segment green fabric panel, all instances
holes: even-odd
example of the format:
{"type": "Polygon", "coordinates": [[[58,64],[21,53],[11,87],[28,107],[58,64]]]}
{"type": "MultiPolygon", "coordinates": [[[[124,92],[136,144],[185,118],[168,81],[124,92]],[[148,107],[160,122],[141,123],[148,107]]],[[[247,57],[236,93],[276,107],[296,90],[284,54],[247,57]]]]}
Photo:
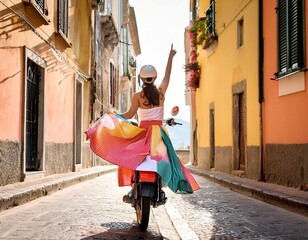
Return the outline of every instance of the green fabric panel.
{"type": "Polygon", "coordinates": [[[161,130],[162,137],[167,149],[167,152],[170,162],[172,174],[170,181],[166,183],[170,189],[174,192],[179,192],[177,191],[184,193],[184,192],[189,193],[193,193],[193,191],[183,172],[177,155],[174,149],[170,139],[168,135],[166,133],[162,127],[161,130]]]}
{"type": "Polygon", "coordinates": [[[157,172],[161,177],[164,184],[168,183],[170,180],[172,176],[172,170],[171,166],[168,161],[164,160],[160,160],[162,161],[158,162],[157,167],[157,172]]]}

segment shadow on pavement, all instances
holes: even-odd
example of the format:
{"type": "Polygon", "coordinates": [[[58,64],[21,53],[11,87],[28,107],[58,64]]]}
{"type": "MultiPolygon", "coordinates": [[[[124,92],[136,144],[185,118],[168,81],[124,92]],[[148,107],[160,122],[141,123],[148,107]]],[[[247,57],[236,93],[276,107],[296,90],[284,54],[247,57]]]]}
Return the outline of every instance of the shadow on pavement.
{"type": "Polygon", "coordinates": [[[106,231],[86,237],[85,237],[80,240],[118,240],[116,239],[127,240],[169,240],[163,237],[162,237],[160,233],[158,232],[154,232],[150,230],[144,232],[140,231],[138,227],[136,225],[125,222],[110,222],[106,223],[102,223],[101,226],[107,229],[106,231]]]}

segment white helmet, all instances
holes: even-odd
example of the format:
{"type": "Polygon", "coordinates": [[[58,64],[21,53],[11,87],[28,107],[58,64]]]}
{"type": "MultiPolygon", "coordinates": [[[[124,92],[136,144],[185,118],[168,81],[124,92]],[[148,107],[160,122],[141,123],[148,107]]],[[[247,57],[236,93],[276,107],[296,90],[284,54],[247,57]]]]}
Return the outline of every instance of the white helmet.
{"type": "Polygon", "coordinates": [[[151,65],[145,65],[140,69],[140,73],[139,74],[141,78],[145,83],[149,83],[149,84],[155,81],[155,80],[157,76],[157,72],[155,68],[151,65]],[[147,78],[152,78],[149,82],[147,79],[147,78]]]}

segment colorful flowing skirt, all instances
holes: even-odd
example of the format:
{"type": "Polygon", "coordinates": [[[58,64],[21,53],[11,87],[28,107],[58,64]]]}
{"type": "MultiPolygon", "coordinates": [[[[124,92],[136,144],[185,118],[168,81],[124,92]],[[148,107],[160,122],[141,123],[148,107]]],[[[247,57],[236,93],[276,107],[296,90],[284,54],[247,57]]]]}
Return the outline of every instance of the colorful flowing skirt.
{"type": "Polygon", "coordinates": [[[135,170],[157,172],[161,177],[164,185],[167,185],[173,192],[188,193],[192,193],[200,188],[198,184],[190,173],[180,161],[173,147],[166,128],[162,125],[162,121],[155,120],[149,121],[143,121],[137,127],[119,114],[109,113],[102,116],[99,120],[95,122],[91,128],[86,131],[87,139],[89,139],[92,151],[103,159],[109,162],[119,166],[118,171],[118,180],[119,186],[124,186],[131,185],[133,176],[135,170]]]}

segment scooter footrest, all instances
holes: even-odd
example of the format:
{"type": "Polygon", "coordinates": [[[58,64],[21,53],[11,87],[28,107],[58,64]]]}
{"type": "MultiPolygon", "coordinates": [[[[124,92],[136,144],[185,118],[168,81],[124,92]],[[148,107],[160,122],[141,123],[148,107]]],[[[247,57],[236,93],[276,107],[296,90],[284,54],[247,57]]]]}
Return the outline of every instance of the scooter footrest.
{"type": "Polygon", "coordinates": [[[124,195],[122,200],[124,201],[122,202],[128,203],[132,203],[132,198],[127,195],[124,195]]]}

